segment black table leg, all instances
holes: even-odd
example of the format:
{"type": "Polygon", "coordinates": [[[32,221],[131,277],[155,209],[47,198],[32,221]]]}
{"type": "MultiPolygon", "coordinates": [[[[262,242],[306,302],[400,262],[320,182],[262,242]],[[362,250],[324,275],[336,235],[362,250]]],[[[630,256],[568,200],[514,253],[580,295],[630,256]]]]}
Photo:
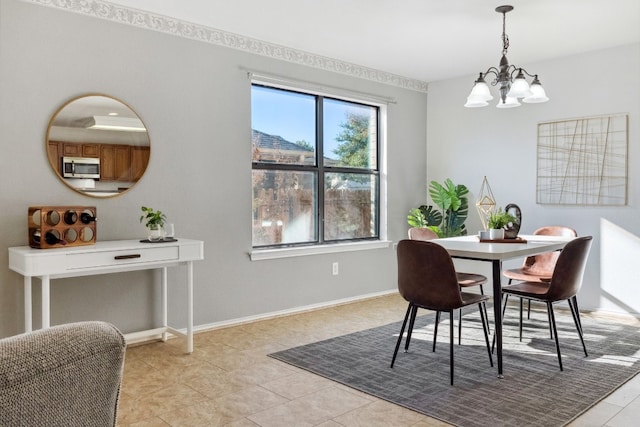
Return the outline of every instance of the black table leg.
{"type": "Polygon", "coordinates": [[[493,260],[492,265],[494,309],[494,315],[495,325],[494,325],[496,341],[497,353],[498,378],[503,378],[502,349],[502,312],[501,308],[502,304],[501,299],[502,295],[501,290],[501,276],[502,264],[500,260],[493,260]]]}

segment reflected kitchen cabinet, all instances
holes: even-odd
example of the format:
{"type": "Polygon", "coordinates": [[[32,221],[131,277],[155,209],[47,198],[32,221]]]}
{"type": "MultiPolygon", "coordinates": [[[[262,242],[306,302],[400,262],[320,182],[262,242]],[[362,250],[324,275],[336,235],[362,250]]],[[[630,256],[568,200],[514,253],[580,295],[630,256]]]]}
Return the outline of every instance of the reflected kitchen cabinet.
{"type": "Polygon", "coordinates": [[[119,145],[103,144],[100,149],[101,169],[101,181],[131,181],[131,146],[125,145],[119,145]]]}
{"type": "Polygon", "coordinates": [[[147,165],[149,161],[150,153],[150,147],[146,146],[131,146],[131,175],[132,181],[137,182],[143,175],[146,169],[147,165]]]}

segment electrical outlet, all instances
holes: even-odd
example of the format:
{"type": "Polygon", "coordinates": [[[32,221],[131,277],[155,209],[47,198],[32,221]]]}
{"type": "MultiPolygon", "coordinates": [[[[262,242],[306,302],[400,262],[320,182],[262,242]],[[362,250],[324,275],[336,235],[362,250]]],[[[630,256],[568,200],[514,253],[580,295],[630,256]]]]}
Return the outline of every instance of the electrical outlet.
{"type": "Polygon", "coordinates": [[[338,262],[334,262],[332,265],[332,274],[334,275],[338,275],[339,273],[339,266],[338,262]]]}

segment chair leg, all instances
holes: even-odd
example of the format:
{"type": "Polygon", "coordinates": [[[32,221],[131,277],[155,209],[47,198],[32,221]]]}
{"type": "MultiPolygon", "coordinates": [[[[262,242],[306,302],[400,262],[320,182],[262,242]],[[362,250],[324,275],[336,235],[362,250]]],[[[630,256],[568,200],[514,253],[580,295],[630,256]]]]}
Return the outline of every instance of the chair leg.
{"type": "Polygon", "coordinates": [[[558,360],[561,372],[562,370],[563,372],[563,367],[562,363],[558,337],[557,330],[553,308],[553,306],[551,302],[547,302],[547,308],[552,324],[555,341],[557,352],[558,360]]]}
{"type": "MultiPolygon", "coordinates": [[[[487,323],[486,328],[488,334],[490,334],[489,321],[488,310],[487,312],[486,304],[483,304],[484,308],[485,318],[487,319],[487,323]]],[[[484,295],[483,286],[484,285],[480,285],[480,291],[481,295],[484,295]]]]}
{"type": "Polygon", "coordinates": [[[440,321],[440,311],[436,311],[436,316],[434,330],[433,347],[432,351],[435,352],[436,346],[437,333],[438,329],[438,325],[440,321]]]}
{"type": "Polygon", "coordinates": [[[568,301],[576,327],[582,344],[585,355],[585,357],[588,357],[586,346],[583,337],[583,333],[576,304],[576,303],[571,297],[568,301]]]}
{"type": "Polygon", "coordinates": [[[522,341],[523,323],[523,298],[520,298],[519,301],[519,317],[520,315],[519,322],[519,340],[522,341]]]}
{"type": "Polygon", "coordinates": [[[489,344],[488,331],[488,317],[485,312],[486,310],[486,304],[484,301],[478,304],[482,322],[483,324],[483,331],[485,336],[485,340],[490,361],[490,366],[493,367],[492,352],[489,344]]]}
{"type": "Polygon", "coordinates": [[[504,319],[504,313],[505,315],[508,300],[509,296],[509,294],[504,294],[504,301],[502,309],[502,316],[504,319]]]}
{"type": "Polygon", "coordinates": [[[531,304],[531,299],[528,299],[527,317],[528,320],[530,320],[531,304]]]}
{"type": "Polygon", "coordinates": [[[398,339],[396,345],[392,359],[390,367],[393,368],[394,364],[401,342],[404,332],[410,313],[412,309],[412,305],[413,304],[409,303],[404,319],[398,339]]]}
{"type": "Polygon", "coordinates": [[[554,330],[552,327],[552,316],[548,309],[547,311],[548,317],[549,326],[550,338],[551,339],[553,339],[554,335],[554,330]]]}
{"type": "Polygon", "coordinates": [[[454,334],[453,336],[454,330],[454,311],[450,309],[449,313],[450,317],[450,382],[453,386],[454,370],[454,334]]]}
{"type": "MultiPolygon", "coordinates": [[[[502,317],[504,321],[504,315],[506,311],[508,296],[509,298],[509,294],[505,294],[503,293],[502,295],[504,302],[502,309],[502,317]]],[[[492,339],[491,350],[492,354],[494,352],[496,339],[495,331],[492,339]]]]}
{"type": "Polygon", "coordinates": [[[461,345],[461,341],[462,325],[462,308],[461,308],[457,311],[459,312],[458,331],[458,344],[461,345]]]}
{"type": "Polygon", "coordinates": [[[581,321],[578,306],[577,297],[578,296],[574,295],[571,300],[572,300],[576,313],[577,320],[580,327],[582,329],[581,321]]]}
{"type": "Polygon", "coordinates": [[[417,314],[418,307],[414,305],[412,308],[411,314],[409,322],[409,326],[407,332],[407,337],[405,341],[405,352],[408,352],[408,350],[412,334],[412,332],[414,328],[415,319],[417,314]]]}

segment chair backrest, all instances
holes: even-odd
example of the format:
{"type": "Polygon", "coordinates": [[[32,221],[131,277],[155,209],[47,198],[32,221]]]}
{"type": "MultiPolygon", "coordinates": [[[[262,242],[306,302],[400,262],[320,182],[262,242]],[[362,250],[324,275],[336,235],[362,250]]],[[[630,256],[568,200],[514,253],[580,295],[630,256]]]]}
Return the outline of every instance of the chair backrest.
{"type": "Polygon", "coordinates": [[[567,299],[576,295],[581,287],[585,268],[592,243],[592,236],[585,236],[573,240],[568,243],[560,253],[553,274],[547,296],[550,301],[558,301],[567,299]]]}
{"type": "Polygon", "coordinates": [[[408,235],[409,239],[414,240],[428,241],[430,240],[437,239],[438,235],[432,230],[428,228],[417,228],[413,227],[408,230],[408,235]]]}
{"type": "Polygon", "coordinates": [[[414,240],[401,240],[398,244],[397,250],[398,272],[398,291],[404,299],[420,307],[440,311],[447,311],[455,309],[462,305],[462,299],[453,262],[445,248],[433,242],[414,240]]]}
{"type": "MultiPolygon", "coordinates": [[[[531,274],[550,277],[553,273],[559,254],[559,252],[550,252],[528,257],[526,258],[522,269],[531,274]]],[[[534,231],[534,235],[556,236],[573,237],[577,237],[577,232],[572,228],[564,226],[544,226],[534,231]]]]}
{"type": "Polygon", "coordinates": [[[0,426],[115,426],[125,353],[125,340],[121,333],[113,326],[105,322],[89,321],[56,326],[6,338],[0,340],[0,426]]]}

